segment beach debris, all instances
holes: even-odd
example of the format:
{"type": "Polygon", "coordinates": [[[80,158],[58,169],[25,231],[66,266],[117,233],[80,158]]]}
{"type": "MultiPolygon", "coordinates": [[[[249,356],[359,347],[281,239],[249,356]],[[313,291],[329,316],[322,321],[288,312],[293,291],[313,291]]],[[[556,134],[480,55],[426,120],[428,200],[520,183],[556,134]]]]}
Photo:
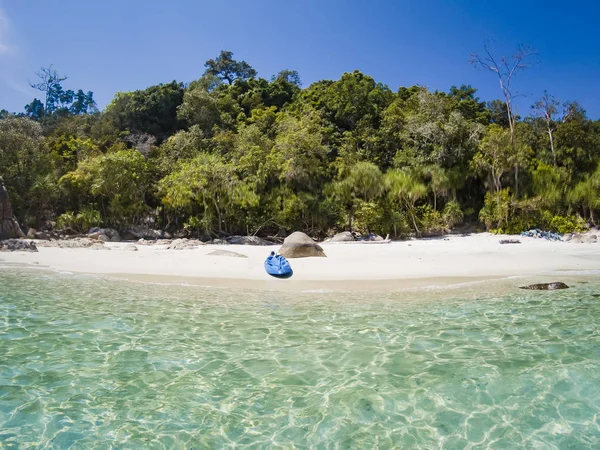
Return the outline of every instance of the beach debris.
{"type": "Polygon", "coordinates": [[[549,283],[544,283],[534,284],[526,286],[521,286],[520,289],[533,290],[552,290],[567,289],[570,287],[569,286],[562,282],[553,282],[549,283]]]}
{"type": "Polygon", "coordinates": [[[100,241],[93,243],[89,248],[93,250],[111,250],[109,247],[105,246],[103,241],[100,241]]]}
{"type": "Polygon", "coordinates": [[[0,239],[5,239],[24,238],[25,236],[13,214],[12,208],[7,189],[5,187],[2,179],[0,176],[0,239]]]}
{"type": "Polygon", "coordinates": [[[128,244],[122,248],[122,250],[129,251],[139,251],[137,247],[136,246],[132,244],[128,244]]]}
{"type": "Polygon", "coordinates": [[[18,239],[8,239],[10,240],[0,241],[0,251],[7,252],[19,251],[32,252],[39,252],[34,242],[18,239]]]}
{"type": "Polygon", "coordinates": [[[521,244],[521,241],[517,239],[503,239],[498,242],[501,244],[521,244]]]}
{"type": "Polygon", "coordinates": [[[225,250],[215,250],[211,252],[206,255],[213,256],[222,256],[231,257],[244,258],[248,258],[246,255],[239,253],[231,251],[225,250]]]}
{"type": "Polygon", "coordinates": [[[313,239],[304,233],[297,231],[285,238],[284,242],[279,251],[280,254],[286,258],[318,257],[326,257],[326,256],[321,246],[316,243],[313,239]]]}
{"type": "Polygon", "coordinates": [[[558,241],[562,240],[562,236],[560,233],[556,233],[548,231],[545,231],[537,229],[530,229],[532,230],[525,231],[521,233],[521,236],[527,237],[540,238],[553,241],[558,241]]]}
{"type": "Polygon", "coordinates": [[[187,239],[184,238],[180,239],[174,239],[167,249],[172,250],[178,250],[193,249],[206,244],[202,243],[204,242],[194,239],[187,239]]]}

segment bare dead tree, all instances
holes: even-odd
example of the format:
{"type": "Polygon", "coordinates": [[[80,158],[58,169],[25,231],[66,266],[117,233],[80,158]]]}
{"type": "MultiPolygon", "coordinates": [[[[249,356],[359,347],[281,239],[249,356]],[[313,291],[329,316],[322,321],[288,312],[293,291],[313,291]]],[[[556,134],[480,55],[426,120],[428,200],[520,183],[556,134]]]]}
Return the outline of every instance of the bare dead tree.
{"type": "MultiPolygon", "coordinates": [[[[532,66],[531,58],[538,52],[529,46],[523,45],[517,46],[516,53],[509,57],[494,55],[493,48],[489,41],[484,44],[484,53],[480,55],[475,53],[471,54],[470,62],[477,68],[488,70],[496,74],[507,110],[507,115],[510,131],[510,139],[515,155],[517,150],[515,140],[515,136],[517,113],[517,108],[513,101],[520,95],[514,89],[512,83],[517,72],[522,71],[532,66]]],[[[518,188],[519,166],[515,164],[515,194],[518,198],[518,188]]]]}
{"type": "Polygon", "coordinates": [[[68,79],[68,77],[59,75],[52,65],[47,68],[41,68],[40,71],[36,72],[36,76],[40,79],[40,83],[29,83],[31,87],[45,93],[45,99],[44,108],[47,110],[52,110],[51,105],[56,99],[53,98],[56,94],[57,87],[60,87],[60,83],[68,79]]]}
{"type": "Polygon", "coordinates": [[[123,141],[130,144],[147,159],[149,156],[152,149],[155,145],[157,141],[156,137],[152,135],[145,133],[138,133],[136,134],[130,134],[122,138],[123,141]]]}
{"type": "Polygon", "coordinates": [[[554,117],[558,112],[560,104],[555,98],[546,91],[544,91],[544,95],[532,106],[535,115],[544,119],[549,137],[550,147],[553,158],[554,166],[558,165],[555,152],[554,138],[553,133],[555,129],[555,122],[554,117]]]}

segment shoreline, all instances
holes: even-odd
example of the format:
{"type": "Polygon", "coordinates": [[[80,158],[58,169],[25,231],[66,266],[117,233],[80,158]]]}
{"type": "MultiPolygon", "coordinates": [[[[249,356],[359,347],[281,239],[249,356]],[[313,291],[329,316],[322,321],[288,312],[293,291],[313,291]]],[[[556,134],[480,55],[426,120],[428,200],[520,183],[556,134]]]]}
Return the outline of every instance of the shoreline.
{"type": "Polygon", "coordinates": [[[5,252],[0,254],[0,266],[28,267],[80,274],[100,275],[105,278],[151,283],[279,291],[389,291],[419,289],[453,289],[466,286],[512,279],[508,284],[516,286],[544,281],[558,281],[578,275],[600,273],[600,244],[575,244],[520,237],[521,244],[498,244],[501,239],[516,237],[484,233],[464,236],[449,236],[444,238],[403,241],[380,245],[349,244],[345,245],[321,244],[328,258],[303,258],[290,260],[294,273],[292,278],[283,280],[272,278],[264,272],[263,261],[272,249],[277,251],[280,246],[203,245],[194,249],[169,250],[159,245],[137,246],[137,251],[126,250],[133,243],[106,243],[106,249],[41,247],[37,253],[19,252],[5,252]],[[238,253],[238,256],[209,255],[215,250],[238,253]]]}

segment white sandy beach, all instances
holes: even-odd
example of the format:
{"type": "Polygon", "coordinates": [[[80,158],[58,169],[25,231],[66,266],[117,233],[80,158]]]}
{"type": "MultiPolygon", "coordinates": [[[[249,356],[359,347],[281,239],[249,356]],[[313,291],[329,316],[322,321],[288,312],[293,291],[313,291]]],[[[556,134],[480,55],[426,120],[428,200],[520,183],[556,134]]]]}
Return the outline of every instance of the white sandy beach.
{"type": "Polygon", "coordinates": [[[508,237],[484,233],[466,236],[450,236],[438,239],[405,241],[379,245],[349,244],[321,244],[328,258],[306,258],[290,260],[294,273],[292,279],[280,280],[269,277],[262,268],[265,257],[279,247],[237,246],[217,246],[207,245],[191,250],[168,250],[164,247],[138,245],[138,251],[122,250],[126,243],[106,243],[110,250],[72,249],[40,247],[38,253],[13,252],[0,254],[0,264],[9,265],[22,264],[66,272],[96,274],[141,281],[291,290],[319,288],[352,289],[383,289],[401,286],[420,286],[430,284],[455,284],[467,281],[520,277],[533,284],[541,276],[600,271],[600,244],[578,244],[520,237],[521,244],[500,245],[499,240],[508,237]],[[225,250],[243,254],[248,258],[207,255],[214,250],[225,250]]]}

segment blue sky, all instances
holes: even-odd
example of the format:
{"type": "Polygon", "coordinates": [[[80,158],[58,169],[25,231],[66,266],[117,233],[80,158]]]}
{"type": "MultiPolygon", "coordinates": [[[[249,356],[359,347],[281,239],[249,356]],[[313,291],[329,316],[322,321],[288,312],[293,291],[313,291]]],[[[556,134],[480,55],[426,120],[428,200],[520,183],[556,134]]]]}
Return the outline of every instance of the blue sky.
{"type": "Polygon", "coordinates": [[[204,62],[224,49],[233,51],[236,58],[246,60],[266,79],[283,68],[298,70],[305,86],[320,79],[338,79],[342,73],[358,69],[395,90],[400,86],[423,85],[432,89],[447,90],[451,85],[470,84],[477,88],[482,99],[489,100],[500,97],[497,81],[492,74],[474,69],[468,62],[470,52],[480,52],[486,39],[494,39],[499,54],[511,54],[518,43],[530,44],[539,51],[538,63],[514,81],[523,97],[519,99],[519,113],[528,114],[530,105],[546,90],[562,101],[579,100],[592,119],[600,119],[600,37],[596,28],[600,10],[600,2],[584,0],[572,3],[530,0],[496,2],[468,0],[326,1],[271,1],[127,0],[84,1],[80,0],[0,0],[0,108],[20,112],[36,93],[28,86],[39,67],[53,64],[58,71],[69,76],[65,88],[92,90],[100,107],[104,107],[117,91],[141,89],[153,84],[175,80],[188,82],[202,76],[204,62]]]}

